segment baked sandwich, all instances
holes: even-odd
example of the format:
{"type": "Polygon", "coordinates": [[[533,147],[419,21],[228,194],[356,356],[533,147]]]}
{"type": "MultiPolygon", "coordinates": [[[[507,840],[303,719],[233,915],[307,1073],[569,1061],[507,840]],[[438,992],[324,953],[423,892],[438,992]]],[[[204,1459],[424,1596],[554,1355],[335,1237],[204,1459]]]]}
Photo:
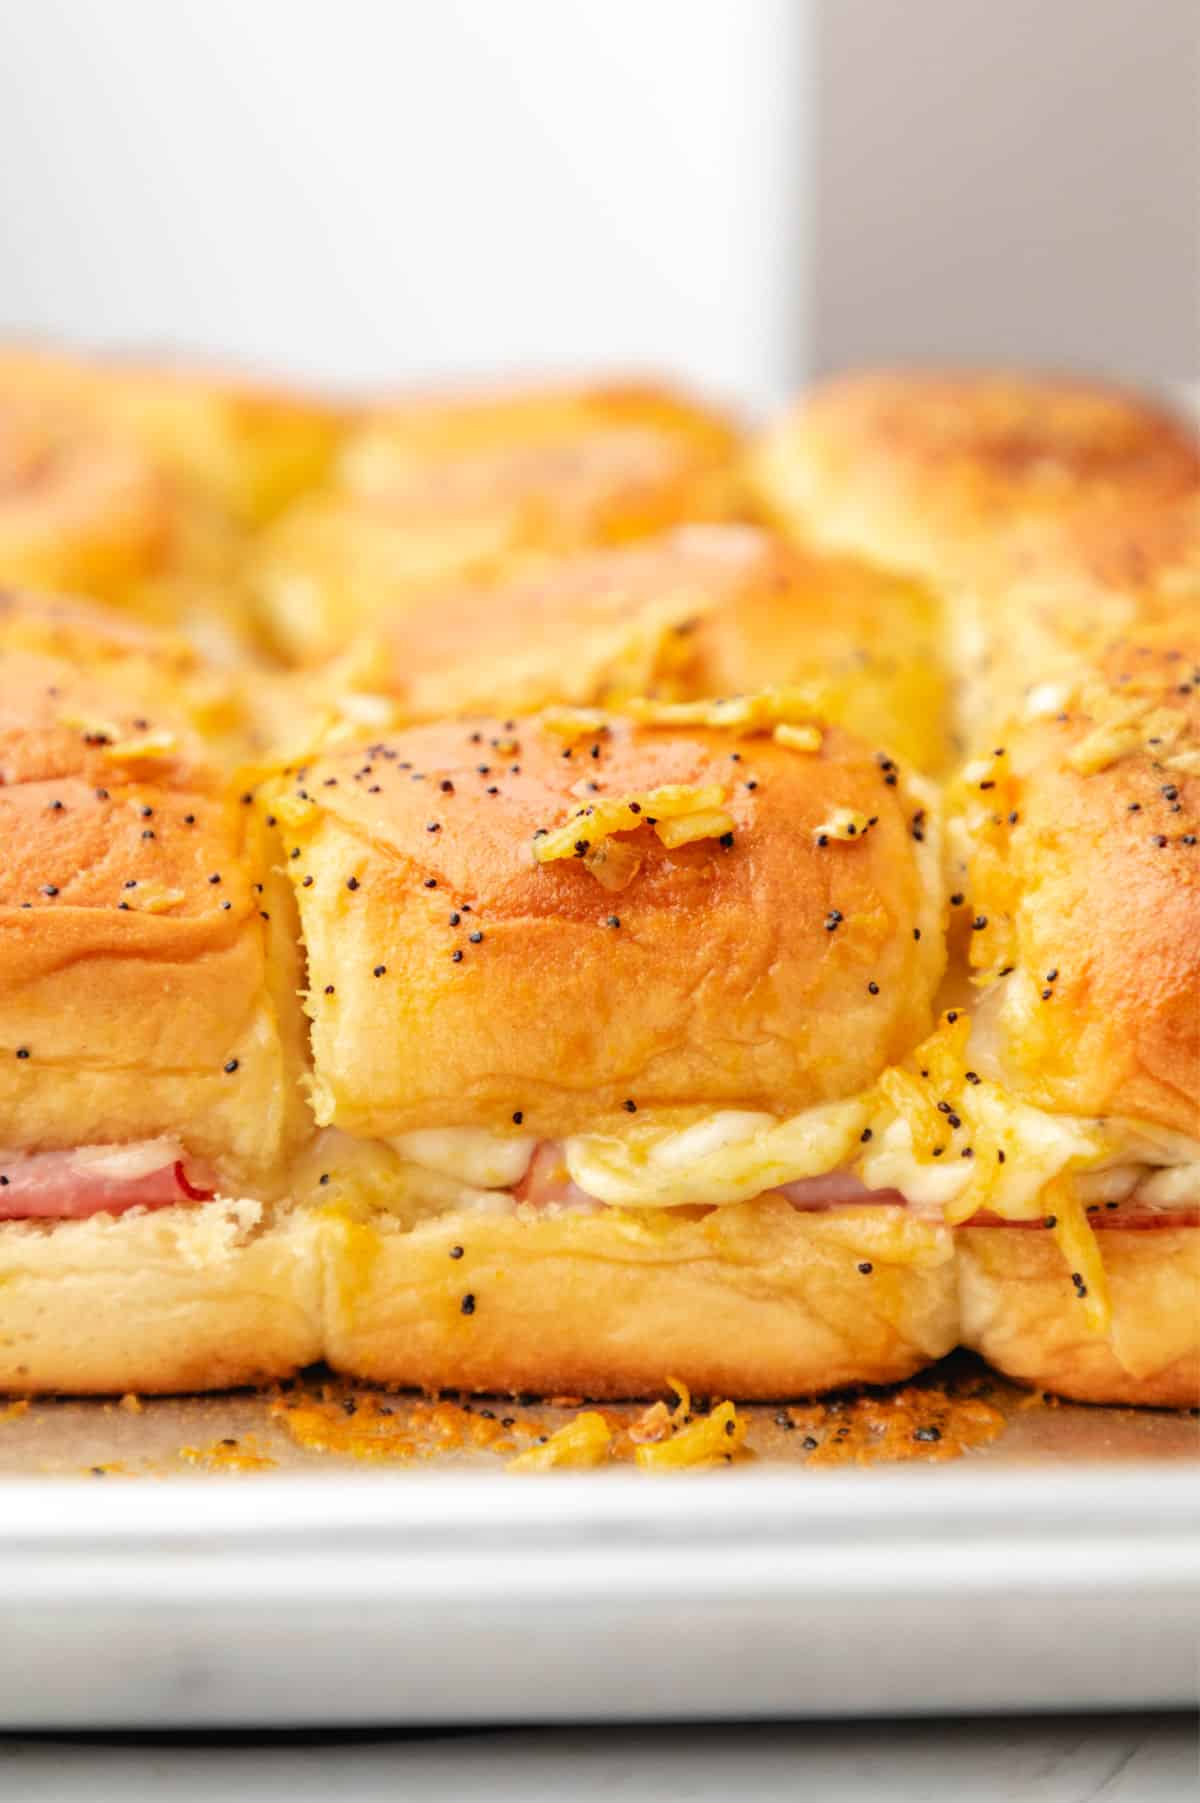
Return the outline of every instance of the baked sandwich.
{"type": "Polygon", "coordinates": [[[957,1227],[964,1340],[1011,1376],[1085,1400],[1195,1405],[1200,1395],[1200,456],[1196,436],[1172,416],[1119,391],[1019,378],[909,375],[848,378],[801,407],[766,440],[756,466],[766,506],[807,537],[920,579],[941,602],[961,684],[963,735],[974,749],[950,791],[952,942],[976,992],[951,1029],[892,1080],[909,1113],[883,1124],[875,1146],[881,1179],[894,1150],[905,1168],[914,1148],[957,1227]],[[925,1098],[923,1125],[910,1113],[925,1098]]]}
{"type": "Polygon", "coordinates": [[[870,1192],[860,1177],[880,1075],[925,1036],[943,964],[943,901],[929,794],[889,759],[778,695],[619,718],[568,709],[536,718],[442,723],[338,743],[261,792],[258,802],[279,822],[307,949],[313,1108],[321,1132],[297,1191],[329,1229],[325,1355],[336,1368],[391,1384],[613,1396],[657,1394],[668,1374],[699,1391],[765,1398],[904,1377],[947,1350],[958,1336],[952,1237],[936,1212],[909,1207],[895,1188],[870,1192]]]}
{"type": "Polygon", "coordinates": [[[80,613],[10,602],[0,621],[0,1106],[0,1386],[11,1392],[177,1391],[261,1381],[293,1370],[321,1353],[321,1270],[314,1223],[287,1210],[290,1164],[309,1127],[299,1078],[304,1049],[295,994],[301,977],[294,911],[262,818],[226,784],[186,660],[123,625],[92,639],[106,648],[94,675],[68,655],[80,613]]]}

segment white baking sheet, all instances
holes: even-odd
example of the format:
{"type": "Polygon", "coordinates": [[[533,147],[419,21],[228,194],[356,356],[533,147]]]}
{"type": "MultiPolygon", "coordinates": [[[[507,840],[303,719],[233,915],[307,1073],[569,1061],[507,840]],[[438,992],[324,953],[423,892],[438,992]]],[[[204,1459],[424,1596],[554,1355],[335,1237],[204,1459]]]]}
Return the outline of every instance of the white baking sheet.
{"type": "Polygon", "coordinates": [[[241,1397],[148,1404],[138,1413],[99,1403],[38,1404],[0,1433],[0,1727],[13,1728],[285,1726],[639,1720],[1182,1706],[1195,1702],[1200,1632],[1200,1426],[1193,1417],[1122,1410],[1021,1408],[1000,1440],[956,1463],[820,1473],[771,1455],[800,1438],[772,1430],[772,1411],[755,1411],[764,1456],[753,1466],[657,1478],[627,1470],[517,1478],[490,1464],[426,1462],[381,1470],[272,1442],[261,1398],[241,1397]],[[281,1461],[260,1475],[198,1475],[179,1447],[252,1431],[281,1461]],[[104,1482],[85,1475],[103,1453],[111,1462],[104,1482]]]}

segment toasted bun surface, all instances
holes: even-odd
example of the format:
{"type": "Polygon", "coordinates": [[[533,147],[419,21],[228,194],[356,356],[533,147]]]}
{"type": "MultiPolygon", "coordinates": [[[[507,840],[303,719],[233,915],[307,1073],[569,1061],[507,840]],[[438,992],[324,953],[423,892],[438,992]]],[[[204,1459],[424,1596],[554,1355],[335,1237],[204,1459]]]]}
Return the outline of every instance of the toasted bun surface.
{"type": "Polygon", "coordinates": [[[547,1219],[526,1208],[507,1216],[467,1213],[439,1216],[406,1233],[379,1222],[332,1221],[325,1354],[335,1367],[376,1381],[435,1388],[579,1393],[595,1399],[660,1395],[670,1376],[699,1393],[753,1399],[799,1395],[856,1382],[885,1382],[905,1377],[950,1349],[958,1333],[953,1254],[949,1230],[912,1221],[884,1222],[897,1211],[863,1209],[806,1217],[774,1197],[680,1217],[635,1220],[612,1211],[547,1219]]]}
{"type": "Polygon", "coordinates": [[[1200,1229],[1104,1230],[1098,1236],[1113,1304],[1112,1330],[1103,1338],[1088,1333],[1062,1257],[1046,1233],[982,1227],[959,1231],[957,1243],[963,1343],[980,1352],[995,1368],[1019,1381],[1082,1401],[1172,1407],[1200,1407],[1200,1229]]]}
{"type": "Polygon", "coordinates": [[[827,712],[866,739],[927,770],[946,763],[947,697],[938,655],[937,613],[924,590],[848,559],[805,555],[781,539],[749,525],[685,526],[623,546],[587,551],[482,590],[473,586],[437,593],[381,622],[376,633],[384,655],[363,680],[386,688],[414,719],[482,712],[529,712],[553,703],[618,705],[623,697],[652,694],[681,699],[748,693],[779,683],[810,685],[827,712]]]}
{"type": "Polygon", "coordinates": [[[146,686],[144,666],[125,685],[110,664],[101,678],[87,677],[63,660],[13,648],[0,658],[0,834],[9,851],[0,875],[0,1145],[33,1150],[177,1135],[194,1155],[213,1160],[225,1183],[262,1194],[282,1183],[284,1155],[303,1123],[295,1069],[300,1050],[294,994],[298,974],[287,887],[273,878],[261,824],[228,794],[202,743],[173,709],[170,684],[146,686]]]}
{"type": "Polygon", "coordinates": [[[587,478],[589,451],[608,453],[594,468],[617,467],[617,452],[626,451],[631,482],[637,484],[639,445],[648,460],[652,448],[659,449],[658,469],[693,479],[719,469],[723,474],[739,446],[739,430],[729,417],[677,390],[647,382],[617,381],[587,385],[552,383],[411,393],[371,410],[348,439],[340,459],[341,484],[352,493],[396,499],[405,493],[428,500],[447,477],[458,494],[502,496],[509,474],[525,492],[531,492],[528,475],[540,472],[566,494],[587,492],[587,485],[572,489],[573,470],[587,478]]]}
{"type": "Polygon", "coordinates": [[[714,729],[613,728],[571,744],[539,720],[508,725],[481,721],[413,728],[382,743],[341,745],[291,777],[267,803],[281,819],[308,952],[317,1120],[358,1134],[385,1135],[434,1124],[507,1127],[518,1108],[529,1132],[552,1138],[638,1107],[735,1106],[785,1113],[860,1090],[924,1031],[942,964],[939,884],[926,848],[912,837],[913,798],[869,752],[833,728],[815,753],[714,729]],[[613,799],[673,784],[716,786],[728,796],[732,844],[711,838],[667,852],[649,826],[629,836],[643,863],[620,892],[606,891],[576,857],[540,866],[533,857],[536,830],[556,828],[590,799],[589,781],[613,799]],[[857,841],[817,845],[816,831],[840,807],[878,821],[857,841]]]}
{"type": "Polygon", "coordinates": [[[73,591],[116,600],[160,569],[175,528],[170,489],[136,447],[75,415],[11,400],[0,385],[0,580],[17,585],[73,591]]]}
{"type": "Polygon", "coordinates": [[[971,936],[971,959],[982,972],[1012,971],[997,984],[1003,1000],[994,1002],[1008,1079],[1016,1090],[1050,1109],[1085,1115],[1123,1115],[1200,1136],[1200,690],[1200,635],[1180,631],[1122,641],[1064,701],[1061,715],[1025,723],[1009,737],[1004,756],[980,765],[967,785],[969,905],[983,926],[971,936]]]}
{"type": "Polygon", "coordinates": [[[322,1355],[321,1223],[300,1213],[264,1222],[258,1203],[217,1201],[113,1219],[0,1225],[0,1389],[10,1393],[172,1393],[266,1382],[289,1375],[322,1355]]]}
{"type": "Polygon", "coordinates": [[[1091,381],[1000,372],[872,371],[835,379],[805,398],[760,444],[755,467],[758,491],[767,509],[823,544],[857,553],[880,564],[952,585],[988,569],[1009,535],[1022,527],[1107,505],[1130,510],[1194,491],[1200,479],[1200,452],[1194,432],[1171,414],[1137,395],[1091,381]]]}
{"type": "Polygon", "coordinates": [[[372,415],[345,445],[338,493],[306,499],[278,521],[264,541],[253,574],[263,613],[280,651],[297,664],[318,661],[341,647],[347,637],[453,581],[486,583],[590,545],[621,543],[690,519],[729,518],[740,505],[741,492],[732,461],[738,438],[730,423],[700,406],[658,390],[551,390],[458,400],[446,397],[415,400],[372,415]]]}
{"type": "Polygon", "coordinates": [[[164,470],[177,475],[233,517],[246,524],[258,524],[303,489],[317,484],[327,476],[344,422],[344,413],[326,400],[214,368],[112,357],[89,357],[24,345],[0,346],[0,393],[44,409],[47,404],[67,409],[122,436],[164,470]]]}

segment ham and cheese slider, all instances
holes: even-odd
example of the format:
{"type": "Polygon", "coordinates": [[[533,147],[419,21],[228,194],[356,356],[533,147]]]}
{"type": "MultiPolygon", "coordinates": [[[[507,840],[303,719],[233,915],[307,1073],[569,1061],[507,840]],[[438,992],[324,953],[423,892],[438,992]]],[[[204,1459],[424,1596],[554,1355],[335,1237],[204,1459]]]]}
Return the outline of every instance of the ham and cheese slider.
{"type": "Polygon", "coordinates": [[[1200,445],[1185,425],[1141,398],[1079,381],[913,373],[836,381],[796,410],[759,449],[762,490],[810,536],[924,580],[942,600],[961,687],[962,738],[975,748],[951,792],[951,906],[978,998],[889,1083],[898,1112],[877,1122],[869,1177],[941,1198],[958,1236],[964,1338],[1004,1372],[1084,1400],[1176,1405],[1200,1401],[1200,826],[1197,684],[1200,679],[1200,445]]]}
{"type": "Polygon", "coordinates": [[[346,666],[359,686],[392,696],[402,717],[410,720],[476,713],[526,713],[551,704],[614,706],[635,695],[677,700],[755,692],[769,685],[804,685],[823,713],[924,771],[940,769],[948,760],[948,696],[940,660],[938,612],[920,585],[878,572],[856,560],[805,552],[763,529],[741,523],[683,526],[627,545],[588,550],[491,586],[450,588],[380,619],[346,666]]]}
{"type": "Polygon", "coordinates": [[[972,1224],[961,1239],[964,1333],[998,1368],[1082,1399],[1184,1405],[1200,1403],[1200,633],[1192,628],[1146,629],[1120,641],[1056,695],[1054,713],[1016,722],[1003,743],[963,772],[956,803],[965,849],[971,961],[980,993],[969,1055],[981,1080],[965,1111],[985,1092],[1014,1098],[1039,1181],[997,1211],[1032,1227],[1028,1233],[972,1224]]]}
{"type": "Polygon", "coordinates": [[[927,1030],[944,957],[936,827],[927,795],[894,762],[778,695],[639,712],[640,722],[580,711],[431,725],[333,745],[259,795],[280,823],[307,946],[314,1108],[322,1130],[304,1192],[322,1208],[331,1238],[326,1355],[338,1369],[397,1384],[614,1396],[656,1394],[669,1374],[699,1390],[762,1398],[905,1376],[948,1350],[957,1334],[951,1235],[895,1193],[869,1193],[855,1170],[869,1143],[873,1085],[927,1030]]]}
{"type": "Polygon", "coordinates": [[[172,658],[151,648],[122,662],[110,644],[95,673],[36,644],[46,619],[34,616],[23,644],[11,606],[0,629],[0,1248],[0,1386],[10,1392],[162,1391],[226,1386],[280,1375],[320,1355],[320,1286],[312,1225],[281,1212],[289,1159],[308,1127],[299,1078],[303,1054],[294,909],[259,815],[227,790],[177,683],[172,658]]]}
{"type": "Polygon", "coordinates": [[[281,654],[293,664],[319,664],[367,626],[451,582],[485,583],[587,546],[625,542],[684,521],[732,518],[742,499],[738,431],[722,414],[666,388],[612,383],[593,387],[559,385],[413,397],[376,408],[348,435],[330,492],[303,498],[270,528],[255,559],[254,580],[265,624],[281,654]]]}

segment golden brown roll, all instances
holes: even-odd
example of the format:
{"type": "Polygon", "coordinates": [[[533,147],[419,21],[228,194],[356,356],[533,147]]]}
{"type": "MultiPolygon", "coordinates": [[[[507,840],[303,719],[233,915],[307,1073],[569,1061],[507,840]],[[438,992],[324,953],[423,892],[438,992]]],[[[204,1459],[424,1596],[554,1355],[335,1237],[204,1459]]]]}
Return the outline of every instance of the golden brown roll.
{"type": "Polygon", "coordinates": [[[1111,1298],[1111,1325],[1103,1336],[1089,1331],[1081,1320],[1078,1296],[1059,1252],[1047,1233],[1002,1227],[968,1227],[957,1236],[963,1338],[1001,1371],[1030,1385],[1085,1402],[1195,1408],[1200,1404],[1200,1217],[1195,1212],[1186,1225],[1098,1231],[1096,1236],[1111,1298]]]}
{"type": "Polygon", "coordinates": [[[137,706],[152,696],[178,720],[185,721],[218,761],[233,767],[259,751],[255,718],[249,702],[258,680],[205,661],[193,638],[158,629],[106,606],[73,597],[26,591],[0,590],[0,658],[14,652],[33,653],[70,664],[96,682],[108,680],[137,706]]]}
{"type": "Polygon", "coordinates": [[[969,1051],[981,1089],[993,1081],[1025,1111],[1031,1139],[1041,1148],[1043,1189],[1003,1213],[1034,1214],[1068,1232],[1058,1247],[1042,1247],[1043,1235],[984,1225],[966,1231],[960,1255],[965,1338],[1002,1371],[1085,1400],[1175,1405],[1200,1403],[1200,710],[1200,637],[1194,628],[1132,634],[1045,699],[1005,734],[1005,743],[969,765],[961,781],[964,911],[971,921],[970,955],[981,990],[969,1051]]]}
{"type": "Polygon", "coordinates": [[[906,1211],[897,1195],[872,1197],[855,1177],[875,1079],[925,1031],[943,960],[935,825],[924,790],[840,730],[793,717],[777,697],[699,709],[691,726],[643,724],[569,712],[528,720],[433,725],[329,749],[262,797],[280,823],[308,950],[314,1109],[323,1131],[303,1193],[331,1210],[327,1357],[359,1375],[430,1386],[576,1388],[602,1395],[656,1393],[668,1376],[749,1396],[793,1393],[907,1373],[948,1347],[955,1333],[953,1264],[946,1229],[906,1211]]]}
{"type": "Polygon", "coordinates": [[[1002,372],[910,370],[860,373],[834,379],[808,396],[761,441],[752,460],[755,491],[768,512],[797,527],[816,542],[931,581],[946,593],[978,579],[1006,549],[1011,534],[1107,507],[1126,513],[1195,493],[1200,477],[1200,452],[1194,432],[1172,414],[1137,394],[1083,379],[1002,372]]]}
{"type": "Polygon", "coordinates": [[[868,740],[927,771],[946,765],[948,705],[943,673],[937,660],[938,616],[923,588],[848,559],[805,554],[757,527],[727,524],[683,527],[627,545],[584,552],[484,589],[466,587],[437,593],[378,624],[373,635],[378,655],[361,659],[361,680],[396,698],[402,716],[415,719],[488,711],[525,713],[550,704],[609,705],[638,694],[680,699],[753,692],[772,684],[806,685],[829,714],[868,740]]]}
{"type": "Polygon", "coordinates": [[[0,640],[0,840],[6,848],[0,891],[0,1386],[14,1391],[202,1388],[280,1374],[319,1352],[320,1263],[300,1253],[314,1241],[314,1226],[277,1213],[293,1153],[309,1129],[300,1085],[304,1043],[294,994],[299,982],[294,912],[262,819],[226,789],[189,719],[176,705],[178,674],[135,654],[92,675],[71,661],[0,640]]]}
{"type": "Polygon", "coordinates": [[[512,571],[588,546],[623,542],[683,521],[732,517],[741,500],[736,431],[723,417],[666,390],[610,386],[592,390],[564,388],[500,391],[475,397],[434,396],[382,408],[347,438],[336,493],[302,500],[267,533],[254,570],[264,621],[280,651],[294,663],[315,663],[342,648],[361,628],[452,582],[488,583],[512,571]]]}
{"type": "Polygon", "coordinates": [[[0,374],[0,582],[19,588],[84,595],[119,607],[127,613],[183,631],[209,654],[227,662],[246,654],[251,641],[250,618],[236,572],[237,542],[226,521],[157,467],[138,446],[73,408],[6,395],[0,374]]]}
{"type": "Polygon", "coordinates": [[[945,607],[947,645],[960,683],[961,735],[976,748],[951,793],[951,907],[981,992],[973,1020],[954,1023],[955,1051],[926,1049],[884,1085],[897,1109],[874,1118],[873,1182],[896,1176],[938,1198],[959,1224],[964,1338],[1012,1376],[1088,1399],[1172,1404],[1198,1400],[1200,1369],[1196,1236],[1200,1193],[1200,895],[1196,682],[1200,679],[1200,447],[1193,432],[1150,402],[1092,384],[1020,377],[910,373],[842,379],[802,404],[759,448],[755,470],[763,505],[805,536],[923,580],[945,607]]]}
{"type": "Polygon", "coordinates": [[[127,442],[81,423],[77,416],[25,403],[15,404],[0,397],[0,579],[15,585],[77,592],[116,600],[155,566],[172,529],[169,490],[144,457],[127,442]]]}
{"type": "Polygon", "coordinates": [[[1118,642],[1090,674],[1048,700],[1052,713],[1016,724],[1005,745],[967,767],[961,782],[972,966],[983,986],[980,1006],[994,1057],[1013,1089],[1043,1108],[1079,1115],[1123,1115],[1200,1138],[1200,628],[1118,642]]]}
{"type": "Polygon", "coordinates": [[[109,357],[92,357],[23,345],[0,348],[0,396],[60,406],[137,445],[155,466],[180,478],[244,526],[259,524],[301,492],[326,480],[346,415],[326,399],[199,365],[109,357]]]}

